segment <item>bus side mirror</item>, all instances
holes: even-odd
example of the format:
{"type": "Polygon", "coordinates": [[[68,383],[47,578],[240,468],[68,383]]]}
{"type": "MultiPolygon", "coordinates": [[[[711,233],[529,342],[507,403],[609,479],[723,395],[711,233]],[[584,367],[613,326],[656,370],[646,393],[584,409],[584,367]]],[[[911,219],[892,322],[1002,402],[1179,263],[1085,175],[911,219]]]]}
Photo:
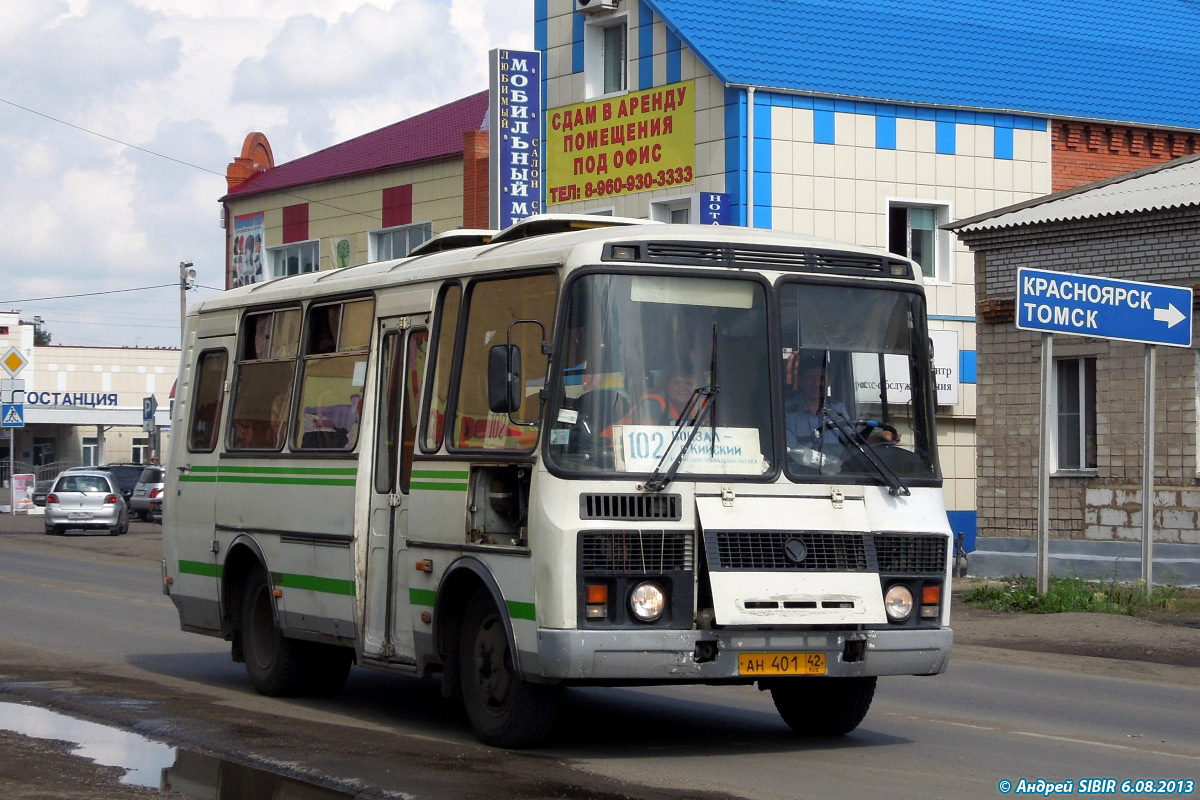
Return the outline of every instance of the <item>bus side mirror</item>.
{"type": "Polygon", "coordinates": [[[516,345],[506,344],[491,347],[489,351],[488,372],[488,398],[489,410],[496,413],[513,413],[519,409],[523,398],[522,364],[520,348],[516,345]]]}

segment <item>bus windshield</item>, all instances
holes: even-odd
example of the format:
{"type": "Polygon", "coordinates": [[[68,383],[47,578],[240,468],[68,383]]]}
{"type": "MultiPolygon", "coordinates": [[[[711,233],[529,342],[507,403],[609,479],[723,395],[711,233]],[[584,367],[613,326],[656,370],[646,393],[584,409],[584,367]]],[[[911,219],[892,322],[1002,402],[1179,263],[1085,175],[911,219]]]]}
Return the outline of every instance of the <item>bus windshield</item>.
{"type": "Polygon", "coordinates": [[[573,282],[567,290],[561,361],[547,417],[547,457],[556,468],[567,473],[661,475],[675,466],[677,476],[763,476],[779,463],[790,480],[877,483],[905,492],[908,481],[937,478],[928,351],[921,294],[873,285],[830,285],[784,279],[773,290],[763,282],[739,276],[727,278],[590,273],[573,282]],[[779,306],[781,352],[772,351],[767,308],[773,295],[779,306]],[[785,450],[775,452],[781,438],[785,450]]]}
{"type": "Polygon", "coordinates": [[[670,467],[690,437],[691,443],[678,466],[677,475],[762,475],[773,470],[768,341],[767,286],[759,281],[736,278],[679,277],[659,275],[589,274],[573,282],[565,298],[567,306],[561,364],[547,422],[549,458],[561,471],[649,474],[670,467]],[[703,421],[692,437],[690,426],[698,420],[703,421]]]}
{"type": "Polygon", "coordinates": [[[938,473],[934,444],[930,364],[922,298],[917,292],[885,290],[871,286],[819,285],[788,280],[778,287],[782,344],[784,432],[787,473],[799,481],[816,476],[835,476],[840,479],[881,481],[899,490],[908,480],[935,479],[938,473]]]}

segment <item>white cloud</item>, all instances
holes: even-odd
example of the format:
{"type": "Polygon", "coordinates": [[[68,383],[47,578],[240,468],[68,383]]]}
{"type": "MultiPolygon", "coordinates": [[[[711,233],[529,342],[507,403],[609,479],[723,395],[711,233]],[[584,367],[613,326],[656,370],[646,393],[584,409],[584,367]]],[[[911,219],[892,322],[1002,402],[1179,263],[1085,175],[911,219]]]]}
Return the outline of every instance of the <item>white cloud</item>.
{"type": "Polygon", "coordinates": [[[223,233],[219,227],[219,197],[225,193],[224,172],[250,131],[266,132],[278,161],[287,161],[486,88],[488,50],[495,47],[531,48],[533,0],[251,0],[235,4],[196,0],[6,0],[0,35],[0,100],[0,167],[0,236],[12,244],[0,254],[0,307],[44,316],[57,344],[178,344],[178,289],[170,288],[84,300],[13,302],[30,298],[174,283],[181,259],[195,262],[201,285],[223,286],[223,233]],[[200,168],[195,168],[121,145],[14,107],[12,103],[200,168]]]}

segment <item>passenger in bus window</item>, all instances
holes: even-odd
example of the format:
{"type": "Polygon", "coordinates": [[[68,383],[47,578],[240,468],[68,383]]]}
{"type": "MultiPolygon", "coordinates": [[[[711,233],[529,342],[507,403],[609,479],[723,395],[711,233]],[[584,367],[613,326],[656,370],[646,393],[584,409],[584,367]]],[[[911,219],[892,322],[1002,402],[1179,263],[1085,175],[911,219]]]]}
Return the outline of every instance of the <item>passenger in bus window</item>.
{"type": "Polygon", "coordinates": [[[690,360],[682,358],[662,373],[661,386],[652,388],[641,397],[627,416],[613,424],[666,425],[676,424],[696,388],[703,383],[693,373],[690,360]]]}

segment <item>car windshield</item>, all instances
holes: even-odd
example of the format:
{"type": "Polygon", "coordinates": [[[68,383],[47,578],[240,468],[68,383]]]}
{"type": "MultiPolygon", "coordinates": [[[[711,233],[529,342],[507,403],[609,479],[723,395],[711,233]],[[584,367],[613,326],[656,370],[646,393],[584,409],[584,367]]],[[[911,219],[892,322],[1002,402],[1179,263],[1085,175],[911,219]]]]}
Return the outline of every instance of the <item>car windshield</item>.
{"type": "Polygon", "coordinates": [[[163,482],[163,472],[160,468],[154,467],[150,467],[143,470],[137,482],[150,484],[163,482]]]}
{"type": "Polygon", "coordinates": [[[923,297],[916,292],[886,291],[860,286],[836,286],[787,281],[779,286],[783,378],[783,398],[787,472],[798,481],[816,476],[881,481],[935,479],[938,475],[934,443],[928,336],[924,324],[923,297]]]}
{"type": "Polygon", "coordinates": [[[549,411],[548,456],[559,469],[572,472],[611,472],[647,474],[668,469],[690,436],[690,423],[703,419],[676,471],[680,475],[760,475],[772,471],[767,308],[767,286],[744,278],[679,277],[659,275],[588,274],[570,284],[560,363],[549,411]]]}

